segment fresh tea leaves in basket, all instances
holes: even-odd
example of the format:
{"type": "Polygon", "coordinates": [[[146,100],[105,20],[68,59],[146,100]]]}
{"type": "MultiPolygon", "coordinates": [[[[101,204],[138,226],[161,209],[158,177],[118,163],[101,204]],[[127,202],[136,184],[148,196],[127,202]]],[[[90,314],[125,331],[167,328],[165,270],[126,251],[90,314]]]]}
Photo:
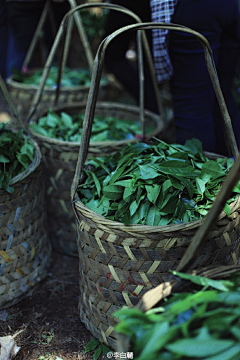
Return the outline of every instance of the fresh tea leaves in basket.
{"type": "MultiPolygon", "coordinates": [[[[89,159],[87,165],[91,165],[91,170],[84,169],[84,174],[85,181],[78,186],[78,192],[82,202],[91,210],[104,216],[111,220],[121,222],[125,224],[138,224],[160,226],[181,223],[202,219],[208,212],[229,170],[233,163],[232,159],[222,158],[213,161],[203,155],[201,142],[196,139],[189,140],[183,145],[174,144],[170,145],[160,140],[155,139],[151,144],[141,143],[126,146],[119,152],[111,156],[89,159]]],[[[224,207],[225,212],[229,214],[229,205],[236,197],[240,190],[240,181],[233,189],[233,196],[224,207]]]]}
{"type": "MultiPolygon", "coordinates": [[[[62,141],[79,142],[81,141],[82,127],[83,126],[84,114],[78,114],[71,116],[65,112],[61,112],[60,115],[50,109],[46,116],[39,118],[37,122],[30,125],[30,128],[35,132],[50,138],[55,138],[62,141]]],[[[120,120],[112,116],[95,116],[90,139],[91,142],[112,141],[125,140],[134,138],[137,134],[141,134],[140,122],[135,122],[131,120],[124,119],[120,120]]]]}
{"type": "MultiPolygon", "coordinates": [[[[240,333],[240,311],[239,307],[240,295],[240,273],[237,273],[227,280],[215,280],[202,278],[204,286],[197,286],[192,283],[190,290],[180,293],[173,294],[168,299],[163,302],[161,307],[154,308],[144,313],[135,308],[125,308],[118,310],[114,315],[120,320],[115,329],[117,332],[127,335],[131,344],[131,349],[127,351],[133,351],[135,360],[172,360],[176,359],[227,360],[238,360],[240,357],[240,347],[239,343],[240,333]]],[[[192,281],[195,276],[188,274],[183,274],[185,279],[192,281]]],[[[181,273],[177,273],[178,277],[181,277],[181,273]]]]}
{"type": "Polygon", "coordinates": [[[14,193],[14,187],[9,185],[11,180],[14,176],[18,175],[28,168],[34,159],[34,153],[35,151],[34,146],[29,137],[22,137],[23,131],[24,130],[20,130],[16,133],[6,128],[6,125],[0,123],[0,188],[2,188],[6,191],[10,193],[14,193]]]}
{"type": "MultiPolygon", "coordinates": [[[[72,69],[65,67],[62,77],[61,82],[61,86],[64,87],[85,86],[89,86],[91,81],[91,71],[87,69],[72,69]]],[[[16,69],[12,69],[13,76],[13,80],[24,84],[33,85],[40,85],[43,73],[43,69],[36,70],[32,72],[31,70],[29,73],[22,72],[16,69]]],[[[57,66],[52,66],[49,71],[48,77],[47,77],[45,85],[48,87],[56,87],[58,77],[59,67],[57,66]]],[[[101,85],[107,82],[105,78],[101,79],[101,85]]]]}

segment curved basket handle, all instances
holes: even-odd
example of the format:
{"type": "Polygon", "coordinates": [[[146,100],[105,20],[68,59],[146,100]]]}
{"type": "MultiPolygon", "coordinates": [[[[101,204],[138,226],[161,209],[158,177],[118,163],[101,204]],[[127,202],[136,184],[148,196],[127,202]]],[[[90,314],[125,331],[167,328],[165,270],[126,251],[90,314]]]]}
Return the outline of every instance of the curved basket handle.
{"type": "Polygon", "coordinates": [[[205,59],[207,67],[213,86],[219,105],[224,122],[232,153],[236,160],[239,155],[238,150],[229,114],[225,102],[220,86],[216,70],[211,48],[207,39],[199,33],[187,27],[177,24],[155,23],[150,22],[150,23],[135,24],[123,27],[119,29],[104,39],[100,45],[97,52],[94,63],[92,74],[91,86],[87,102],[83,125],[83,129],[78,157],[77,164],[71,190],[71,200],[74,201],[82,170],[87,155],[91,133],[92,126],[95,109],[96,101],[100,80],[101,74],[103,67],[103,61],[105,52],[108,45],[115,37],[126,31],[137,30],[144,30],[156,28],[157,29],[164,29],[177,31],[181,31],[194,35],[200,42],[204,49],[205,59]]]}
{"type": "MultiPolygon", "coordinates": [[[[93,64],[93,56],[92,51],[85,32],[84,29],[80,15],[74,11],[74,12],[73,16],[82,42],[89,68],[91,71],[93,64]]],[[[72,10],[76,9],[77,7],[76,1],[74,0],[68,0],[69,3],[72,10]]]]}
{"type": "Polygon", "coordinates": [[[29,135],[29,130],[25,123],[22,120],[13,102],[8,90],[4,81],[0,73],[0,87],[11,111],[18,124],[20,128],[23,128],[25,133],[29,135]]]}
{"type": "MultiPolygon", "coordinates": [[[[160,115],[163,120],[164,118],[164,114],[163,107],[158,88],[155,72],[154,64],[152,59],[151,52],[145,32],[143,31],[137,33],[137,39],[139,71],[139,80],[140,116],[140,120],[142,127],[142,134],[144,137],[145,130],[144,107],[144,80],[143,63],[142,44],[141,40],[143,41],[144,49],[145,50],[148,63],[153,84],[153,86],[160,115]]],[[[141,19],[134,13],[128,9],[124,7],[118,5],[112,4],[110,5],[102,3],[92,3],[90,4],[85,4],[75,8],[67,14],[68,16],[75,15],[75,13],[79,8],[84,9],[88,8],[97,7],[120,11],[134,18],[138,23],[142,23],[141,19]]],[[[64,48],[60,57],[60,63],[62,65],[59,70],[56,93],[55,103],[55,107],[59,106],[58,105],[58,100],[60,92],[60,84],[64,67],[64,48]]],[[[66,39],[65,41],[65,47],[66,45],[66,39]]],[[[68,0],[73,1],[75,0],[68,0]]],[[[66,38],[66,32],[65,35],[66,38]]]]}
{"type": "Polygon", "coordinates": [[[37,27],[35,31],[31,42],[24,60],[22,67],[23,69],[27,68],[28,65],[33,54],[33,52],[35,48],[39,37],[39,33],[40,33],[46,21],[47,17],[50,7],[51,0],[47,0],[44,7],[39,21],[37,27]]]}
{"type": "MultiPolygon", "coordinates": [[[[52,19],[52,17],[51,0],[47,0],[42,12],[41,16],[36,29],[24,61],[22,68],[26,68],[33,54],[34,49],[35,49],[39,36],[39,34],[43,28],[44,25],[46,21],[46,20],[49,13],[52,19]]],[[[78,13],[74,14],[74,18],[79,35],[82,42],[85,53],[89,68],[91,69],[92,68],[93,60],[93,56],[91,50],[91,48],[86,35],[82,22],[81,18],[78,13]]],[[[66,0],[70,3],[69,4],[72,9],[76,7],[77,5],[75,1],[76,0],[66,0]]],[[[56,30],[52,25],[54,33],[56,30]]]]}
{"type": "MultiPolygon", "coordinates": [[[[33,99],[31,107],[29,113],[27,117],[29,123],[31,118],[34,114],[39,103],[43,90],[55,53],[58,46],[63,35],[65,36],[64,47],[67,45],[66,43],[67,32],[64,30],[67,26],[69,19],[76,11],[88,8],[97,7],[105,8],[111,10],[116,10],[126,14],[132,17],[136,22],[141,23],[141,19],[133,12],[124,7],[118,5],[112,4],[111,5],[102,3],[94,3],[90,4],[83,4],[78,6],[71,10],[64,16],[53,44],[47,60],[45,64],[43,73],[41,81],[38,89],[33,99]]],[[[156,80],[154,64],[151,55],[151,53],[146,36],[143,32],[142,36],[143,44],[150,70],[151,75],[156,98],[160,115],[164,119],[162,102],[159,94],[157,81],[156,80]]],[[[142,61],[142,53],[140,43],[140,33],[138,39],[139,60],[140,66],[139,65],[140,77],[140,117],[143,117],[143,84],[142,61]]],[[[63,69],[64,56],[65,52],[63,49],[60,61],[61,65],[59,69],[58,79],[56,93],[55,106],[57,106],[58,99],[60,90],[60,83],[62,75],[63,69]]]]}

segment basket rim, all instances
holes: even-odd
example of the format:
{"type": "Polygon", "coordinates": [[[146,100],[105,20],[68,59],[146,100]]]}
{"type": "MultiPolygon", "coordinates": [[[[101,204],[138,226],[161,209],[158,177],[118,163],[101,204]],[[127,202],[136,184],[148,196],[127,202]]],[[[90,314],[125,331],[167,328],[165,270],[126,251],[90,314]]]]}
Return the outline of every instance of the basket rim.
{"type": "MultiPolygon", "coordinates": [[[[75,142],[65,141],[57,139],[44,136],[35,132],[30,128],[29,129],[30,133],[36,138],[51,144],[73,147],[80,147],[80,142],[75,142]]],[[[139,112],[139,107],[135,105],[130,105],[122,104],[114,102],[107,102],[103,101],[96,104],[96,109],[100,109],[104,108],[109,109],[113,107],[117,109],[124,110],[129,110],[135,113],[139,112]]],[[[102,148],[115,145],[116,146],[131,144],[133,144],[139,141],[139,139],[135,137],[136,138],[126,140],[110,141],[106,141],[90,142],[90,148],[102,148]]],[[[156,122],[157,126],[154,130],[147,134],[146,135],[147,139],[152,137],[155,136],[164,129],[165,124],[158,119],[160,119],[160,115],[154,113],[148,110],[144,110],[144,114],[152,118],[156,122]]],[[[78,108],[82,107],[85,112],[86,102],[80,103],[75,103],[55,109],[55,111],[60,111],[64,109],[71,108],[78,108]]],[[[39,118],[40,114],[38,114],[38,119],[34,118],[30,120],[29,125],[36,123],[39,118]]],[[[47,110],[43,112],[41,114],[42,117],[47,111],[47,110]]]]}
{"type": "MultiPolygon", "coordinates": [[[[13,75],[10,75],[6,80],[7,85],[14,87],[19,90],[25,90],[23,91],[32,90],[36,91],[39,89],[39,85],[24,84],[13,79],[13,75]]],[[[90,83],[89,85],[85,85],[67,86],[61,87],[61,91],[75,91],[88,90],[90,87],[90,83]]],[[[113,80],[108,77],[105,77],[107,78],[103,78],[107,81],[101,84],[100,82],[100,87],[104,88],[108,86],[109,84],[113,83],[113,80]]],[[[44,85],[44,91],[47,92],[56,92],[56,87],[44,85]]]]}
{"type": "Polygon", "coordinates": [[[13,185],[21,181],[31,174],[40,164],[42,157],[42,155],[39,146],[35,140],[31,138],[30,137],[30,142],[31,140],[33,144],[35,149],[34,159],[27,169],[26,169],[21,173],[12,178],[10,182],[10,185],[13,185]]]}
{"type": "MultiPolygon", "coordinates": [[[[126,225],[121,222],[111,220],[93,211],[86,206],[82,202],[79,198],[73,199],[72,205],[79,211],[84,211],[84,216],[90,219],[94,217],[94,221],[102,225],[111,227],[111,229],[116,228],[119,230],[129,232],[127,233],[132,233],[137,231],[142,233],[142,234],[159,232],[166,233],[170,231],[179,231],[195,229],[201,225],[205,219],[205,218],[186,223],[163,225],[165,226],[157,226],[138,224],[132,224],[126,225]]],[[[231,211],[230,216],[240,205],[240,193],[236,200],[229,204],[231,211]]],[[[227,214],[223,210],[218,217],[217,222],[227,217],[228,218],[227,214]]]]}

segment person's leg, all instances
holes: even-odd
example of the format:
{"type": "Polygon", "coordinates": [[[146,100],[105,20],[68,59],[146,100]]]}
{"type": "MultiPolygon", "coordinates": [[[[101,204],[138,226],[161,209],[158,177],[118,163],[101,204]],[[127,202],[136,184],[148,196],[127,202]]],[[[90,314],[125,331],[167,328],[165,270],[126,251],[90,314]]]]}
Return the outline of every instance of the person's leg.
{"type": "Polygon", "coordinates": [[[38,23],[45,3],[45,1],[25,2],[21,2],[13,1],[6,3],[8,16],[9,28],[11,32],[12,36],[12,40],[11,45],[8,51],[8,73],[13,68],[21,70],[22,66],[38,23]]]}
{"type": "MultiPolygon", "coordinates": [[[[219,51],[219,59],[217,65],[217,71],[221,88],[227,107],[232,123],[233,129],[238,147],[240,150],[240,114],[238,106],[232,92],[235,73],[240,53],[240,47],[234,47],[222,46],[219,51]]],[[[213,112],[214,124],[215,128],[216,146],[216,152],[225,155],[229,155],[230,145],[229,145],[224,127],[223,118],[221,114],[219,105],[217,101],[215,101],[213,112]]]]}
{"type": "MultiPolygon", "coordinates": [[[[215,93],[209,76],[204,58],[204,54],[202,46],[199,41],[192,36],[181,32],[172,31],[170,38],[170,53],[174,70],[174,75],[171,83],[172,87],[173,103],[176,128],[176,132],[177,142],[184,143],[188,138],[196,137],[202,141],[204,150],[216,152],[216,142],[213,115],[213,109],[215,101],[215,93]]],[[[179,0],[175,14],[172,20],[173,23],[184,25],[199,32],[207,38],[213,51],[215,63],[217,64],[221,42],[221,37],[225,28],[234,21],[236,10],[233,6],[237,1],[232,0],[230,5],[223,0],[219,0],[217,8],[214,0],[179,0]]]]}

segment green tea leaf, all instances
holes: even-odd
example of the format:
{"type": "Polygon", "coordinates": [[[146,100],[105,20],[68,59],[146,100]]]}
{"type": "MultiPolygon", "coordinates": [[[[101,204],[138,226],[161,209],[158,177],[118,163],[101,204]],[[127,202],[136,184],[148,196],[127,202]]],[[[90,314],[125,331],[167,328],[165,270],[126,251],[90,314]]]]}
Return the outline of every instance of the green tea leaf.
{"type": "Polygon", "coordinates": [[[53,127],[53,128],[57,126],[58,125],[60,121],[60,117],[56,114],[50,111],[47,116],[47,124],[49,127],[53,127]]]}
{"type": "Polygon", "coordinates": [[[237,360],[239,358],[240,352],[240,345],[235,345],[230,348],[218,354],[207,358],[209,360],[237,360]]]}
{"type": "Polygon", "coordinates": [[[154,185],[145,185],[145,186],[147,193],[147,197],[151,203],[155,204],[159,195],[161,190],[161,186],[157,184],[152,184],[154,185]]]}
{"type": "Polygon", "coordinates": [[[207,286],[211,287],[220,291],[229,291],[229,287],[228,287],[225,285],[231,286],[232,284],[231,282],[209,279],[210,278],[203,277],[196,275],[187,274],[178,272],[176,271],[172,271],[172,273],[176,276],[178,276],[183,279],[191,281],[193,283],[203,286],[207,286]]]}
{"type": "Polygon", "coordinates": [[[202,144],[198,139],[194,138],[195,139],[187,140],[185,144],[185,145],[191,149],[192,153],[196,155],[196,154],[200,156],[201,158],[202,156],[202,144]]]}
{"type": "Polygon", "coordinates": [[[6,156],[4,154],[0,154],[0,162],[3,163],[9,163],[10,161],[10,159],[6,156]]]}
{"type": "Polygon", "coordinates": [[[188,164],[184,162],[175,160],[170,160],[172,161],[166,161],[158,165],[158,170],[164,173],[164,174],[168,174],[173,176],[177,176],[186,177],[192,179],[198,177],[199,175],[197,171],[193,172],[193,171],[192,167],[188,164]]]}
{"type": "Polygon", "coordinates": [[[215,179],[220,177],[224,175],[224,173],[221,167],[216,161],[210,160],[202,165],[202,175],[204,175],[206,174],[211,176],[211,179],[215,179]]]}
{"type": "Polygon", "coordinates": [[[86,345],[85,349],[85,353],[89,352],[90,351],[95,350],[96,347],[100,345],[100,341],[95,338],[93,339],[91,339],[86,345]]]}
{"type": "Polygon", "coordinates": [[[93,355],[93,360],[98,360],[102,352],[102,350],[100,346],[98,349],[97,348],[93,355]]]}
{"type": "Polygon", "coordinates": [[[153,207],[151,207],[148,212],[146,219],[146,224],[148,225],[157,226],[160,220],[161,215],[160,217],[159,209],[155,206],[153,207]]]}
{"type": "Polygon", "coordinates": [[[133,216],[136,212],[139,206],[139,204],[135,199],[130,205],[130,216],[133,216]]]}
{"type": "Polygon", "coordinates": [[[65,127],[71,128],[73,123],[72,118],[70,115],[65,112],[61,112],[61,119],[65,127]]]}
{"type": "Polygon", "coordinates": [[[202,358],[206,356],[210,356],[220,354],[234,345],[234,341],[229,340],[217,339],[211,338],[210,336],[202,339],[198,338],[194,339],[184,339],[178,340],[172,344],[166,345],[166,348],[172,352],[180,355],[184,355],[185,357],[202,358]]]}
{"type": "Polygon", "coordinates": [[[197,178],[196,181],[197,190],[199,194],[203,196],[203,195],[205,191],[205,183],[201,178],[197,178]]]}
{"type": "Polygon", "coordinates": [[[107,185],[109,186],[104,186],[102,189],[103,195],[107,197],[108,199],[113,200],[117,200],[122,198],[124,189],[122,186],[116,185],[107,185]]]}
{"type": "Polygon", "coordinates": [[[140,173],[142,179],[153,179],[157,177],[158,177],[159,173],[155,170],[154,171],[153,167],[146,165],[139,165],[140,173]]]}

